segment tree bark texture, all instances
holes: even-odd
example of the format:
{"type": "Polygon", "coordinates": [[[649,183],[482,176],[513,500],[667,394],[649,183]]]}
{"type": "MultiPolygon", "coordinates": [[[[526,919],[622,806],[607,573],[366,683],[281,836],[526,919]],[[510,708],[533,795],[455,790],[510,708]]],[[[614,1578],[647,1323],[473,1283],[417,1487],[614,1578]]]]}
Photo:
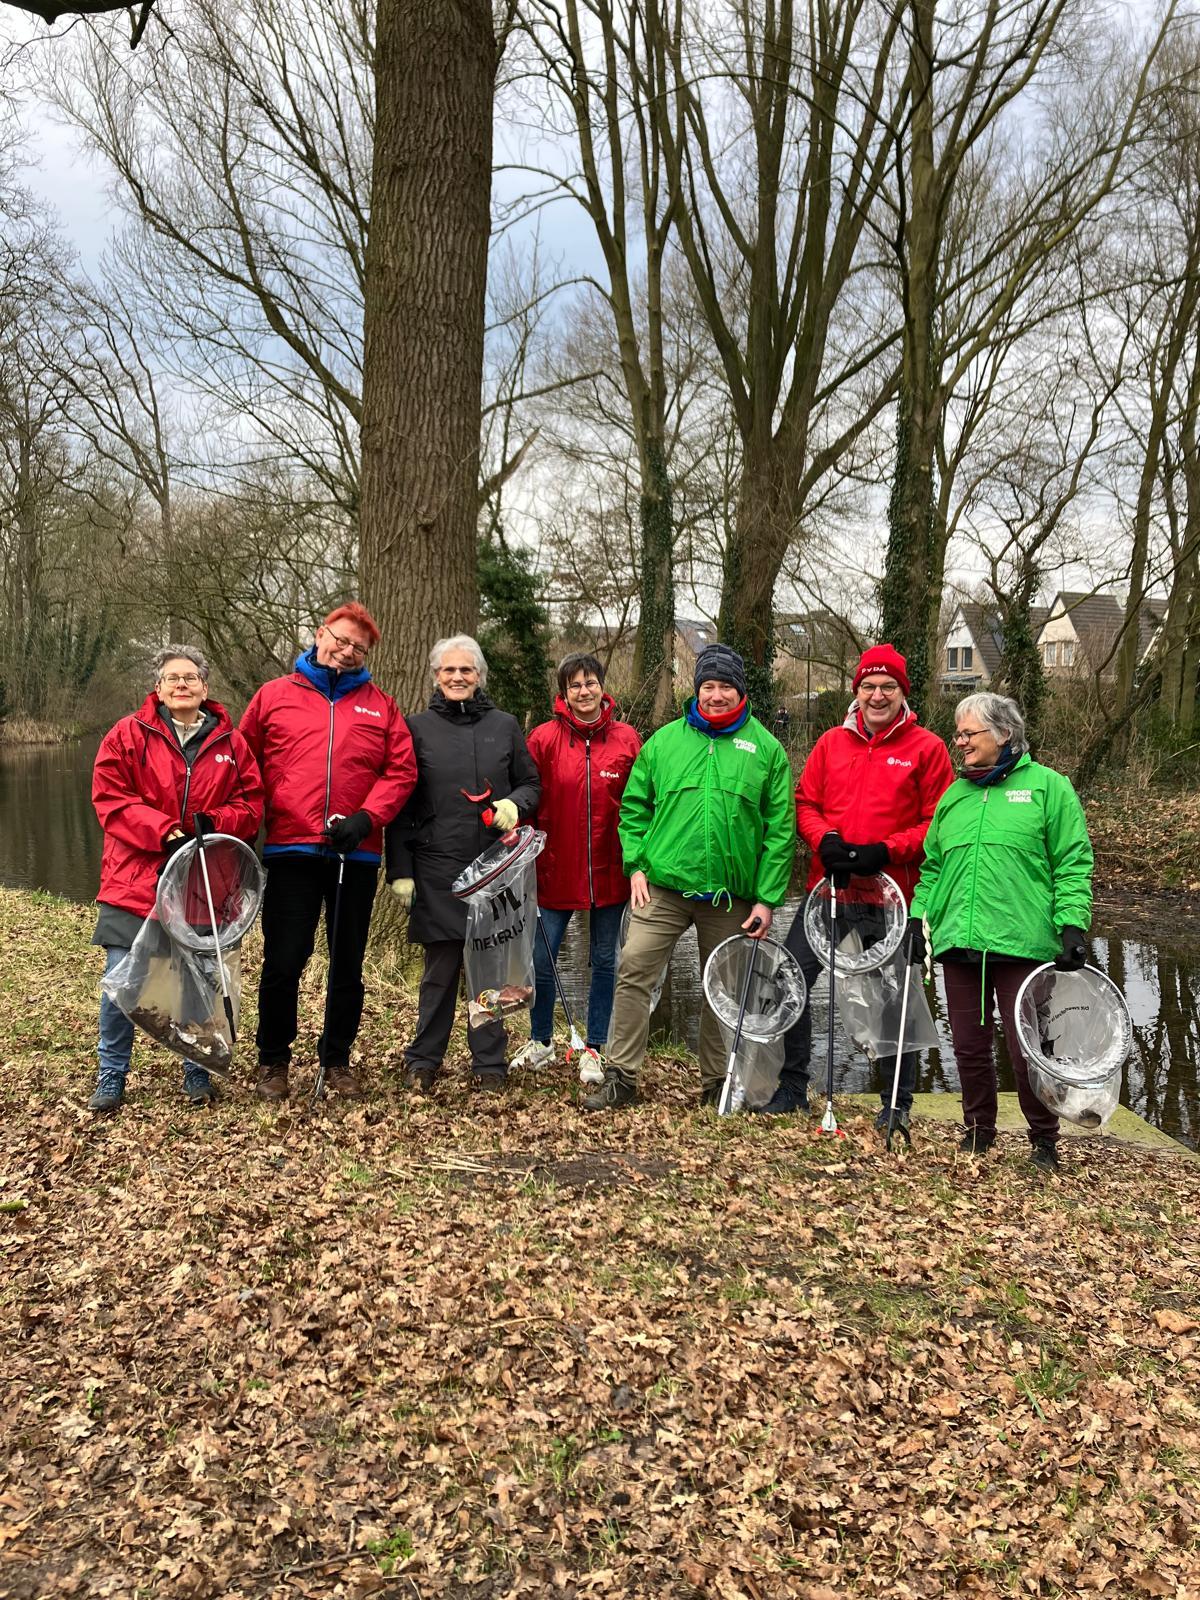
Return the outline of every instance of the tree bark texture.
{"type": "Polygon", "coordinates": [[[476,536],[486,273],[490,220],[492,120],[496,48],[490,0],[379,0],[376,53],[376,130],[365,292],[360,574],[363,597],[383,629],[378,676],[406,709],[416,709],[428,696],[427,656],[436,637],[475,629],[478,615],[476,536]]]}
{"type": "Polygon", "coordinates": [[[912,699],[919,704],[932,669],[944,553],[936,550],[934,464],[941,418],[940,365],[937,353],[934,314],[937,275],[939,200],[934,155],[934,116],[932,76],[933,0],[917,0],[910,6],[913,109],[907,194],[908,208],[901,245],[903,340],[901,385],[897,409],[896,459],[889,508],[889,536],[885,574],[881,591],[883,636],[907,658],[912,699]]]}
{"type": "Polygon", "coordinates": [[[640,501],[641,544],[640,613],[634,660],[635,703],[628,709],[631,719],[643,732],[650,733],[673,715],[673,668],[675,616],[673,570],[673,491],[661,441],[655,439],[646,446],[640,501]]]}

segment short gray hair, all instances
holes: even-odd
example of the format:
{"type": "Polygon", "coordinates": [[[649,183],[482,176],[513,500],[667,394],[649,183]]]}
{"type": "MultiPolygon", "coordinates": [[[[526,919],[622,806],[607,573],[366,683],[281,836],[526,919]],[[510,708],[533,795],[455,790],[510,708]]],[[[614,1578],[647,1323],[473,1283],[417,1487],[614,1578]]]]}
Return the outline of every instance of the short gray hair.
{"type": "Polygon", "coordinates": [[[444,656],[452,650],[464,651],[471,655],[479,675],[479,687],[486,687],[488,669],[486,660],[478,643],[473,637],[465,634],[458,634],[437,640],[431,650],[429,660],[431,674],[435,682],[444,656]]]}
{"type": "Polygon", "coordinates": [[[1025,753],[1029,748],[1023,715],[1013,699],[989,691],[981,691],[963,698],[956,707],[955,714],[956,723],[969,716],[975,716],[1002,746],[1007,743],[1017,755],[1025,753]]]}
{"type": "Polygon", "coordinates": [[[152,662],[154,673],[154,682],[157,683],[167,662],[176,659],[186,659],[192,663],[205,683],[209,681],[210,674],[209,665],[203,653],[196,647],[192,645],[168,644],[156,653],[152,662]]]}

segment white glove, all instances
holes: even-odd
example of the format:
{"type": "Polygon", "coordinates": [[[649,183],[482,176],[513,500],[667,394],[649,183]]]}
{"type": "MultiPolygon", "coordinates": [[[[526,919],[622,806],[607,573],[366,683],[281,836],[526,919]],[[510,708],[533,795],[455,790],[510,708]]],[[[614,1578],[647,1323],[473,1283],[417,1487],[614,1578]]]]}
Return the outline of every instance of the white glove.
{"type": "Polygon", "coordinates": [[[519,813],[516,805],[509,797],[498,801],[494,808],[493,826],[503,833],[508,833],[518,825],[519,813]]]}
{"type": "Polygon", "coordinates": [[[390,885],[391,890],[398,900],[402,908],[406,911],[410,910],[415,897],[415,882],[413,878],[407,877],[393,879],[390,885]]]}

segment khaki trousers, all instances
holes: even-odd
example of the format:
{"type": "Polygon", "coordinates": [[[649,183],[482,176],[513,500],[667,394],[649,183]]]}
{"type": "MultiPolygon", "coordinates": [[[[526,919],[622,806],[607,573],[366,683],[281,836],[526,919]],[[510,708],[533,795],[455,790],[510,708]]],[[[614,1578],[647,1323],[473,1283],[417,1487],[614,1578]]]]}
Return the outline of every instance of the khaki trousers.
{"type": "MultiPolygon", "coordinates": [[[[728,909],[716,909],[711,903],[686,898],[678,892],[651,885],[649,905],[632,909],[628,933],[619,958],[618,976],[605,1062],[628,1081],[635,1082],[643,1062],[648,1036],[652,993],[658,983],[674,946],[691,924],[697,929],[701,974],[712,949],[737,933],[751,911],[750,902],[736,898],[728,909]]],[[[702,1087],[720,1083],[724,1079],[727,1060],[719,1023],[707,1004],[702,1002],[699,1048],[702,1087]]]]}

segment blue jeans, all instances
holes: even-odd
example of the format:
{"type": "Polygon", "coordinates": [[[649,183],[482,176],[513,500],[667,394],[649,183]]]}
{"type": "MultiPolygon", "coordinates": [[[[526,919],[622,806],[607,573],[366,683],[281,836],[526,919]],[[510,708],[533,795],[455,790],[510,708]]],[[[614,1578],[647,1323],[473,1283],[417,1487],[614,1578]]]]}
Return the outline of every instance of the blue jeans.
{"type": "MultiPolygon", "coordinates": [[[[102,990],[100,1009],[98,1058],[100,1074],[115,1073],[123,1079],[128,1074],[136,1026],[102,990]]],[[[128,947],[108,946],[106,950],[106,977],[129,953],[128,947]]],[[[206,1069],[186,1059],[183,1064],[185,1077],[191,1073],[207,1073],[206,1069]]]]}
{"type": "MultiPolygon", "coordinates": [[[[625,906],[623,902],[611,906],[592,907],[589,914],[591,979],[589,989],[586,1040],[588,1046],[601,1050],[607,1042],[613,1001],[618,943],[625,906]]],[[[546,937],[540,931],[535,934],[534,955],[536,989],[531,1018],[531,1037],[543,1043],[551,1041],[556,993],[550,958],[546,950],[546,938],[556,960],[573,911],[539,908],[539,918],[546,937]]]]}

